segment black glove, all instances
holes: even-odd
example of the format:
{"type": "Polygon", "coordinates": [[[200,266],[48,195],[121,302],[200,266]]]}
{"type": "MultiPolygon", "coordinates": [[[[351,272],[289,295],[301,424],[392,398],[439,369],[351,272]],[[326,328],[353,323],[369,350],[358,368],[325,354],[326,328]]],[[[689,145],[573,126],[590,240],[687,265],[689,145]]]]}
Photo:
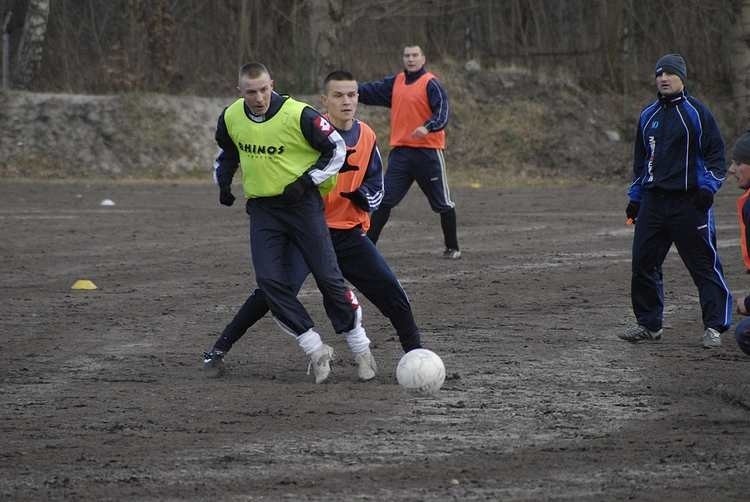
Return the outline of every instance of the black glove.
{"type": "Polygon", "coordinates": [[[714,194],[709,189],[701,188],[695,193],[694,197],[693,202],[696,208],[702,211],[707,211],[712,206],[714,199],[714,194]]]}
{"type": "Polygon", "coordinates": [[[639,202],[634,201],[630,200],[625,210],[627,219],[636,220],[640,206],[639,202]]]}
{"type": "Polygon", "coordinates": [[[369,212],[370,208],[369,203],[366,197],[362,193],[358,191],[346,192],[340,192],[341,196],[350,200],[359,208],[365,211],[369,212]]]}
{"type": "Polygon", "coordinates": [[[355,171],[359,170],[359,166],[353,165],[349,163],[349,157],[357,151],[354,149],[347,150],[347,151],[343,166],[340,168],[339,173],[343,173],[349,171],[355,171]]]}
{"type": "Polygon", "coordinates": [[[223,186],[225,187],[220,187],[220,191],[219,200],[222,205],[228,206],[232,206],[235,200],[235,196],[231,193],[231,186],[223,186]]]}
{"type": "Polygon", "coordinates": [[[307,191],[315,186],[315,184],[309,174],[304,173],[293,182],[287,185],[284,189],[282,197],[286,202],[291,203],[299,201],[307,191]]]}

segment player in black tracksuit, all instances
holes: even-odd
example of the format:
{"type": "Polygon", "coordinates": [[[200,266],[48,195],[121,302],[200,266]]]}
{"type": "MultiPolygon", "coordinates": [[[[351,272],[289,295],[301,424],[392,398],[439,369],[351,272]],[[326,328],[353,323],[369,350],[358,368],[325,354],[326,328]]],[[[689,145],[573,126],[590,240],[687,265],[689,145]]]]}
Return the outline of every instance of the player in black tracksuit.
{"type": "Polygon", "coordinates": [[[725,178],[724,143],[715,120],[707,107],[685,91],[686,65],[681,55],[669,54],[660,59],[656,67],[657,100],[645,107],[640,115],[634,148],[633,181],[628,192],[630,201],[626,210],[627,217],[635,222],[632,261],[631,300],[638,326],[618,336],[628,341],[657,340],[661,337],[664,303],[662,265],[673,242],[698,289],[703,316],[704,331],[703,346],[708,348],[721,346],[720,335],[731,325],[732,301],[724,276],[716,245],[713,199],[725,178]]]}

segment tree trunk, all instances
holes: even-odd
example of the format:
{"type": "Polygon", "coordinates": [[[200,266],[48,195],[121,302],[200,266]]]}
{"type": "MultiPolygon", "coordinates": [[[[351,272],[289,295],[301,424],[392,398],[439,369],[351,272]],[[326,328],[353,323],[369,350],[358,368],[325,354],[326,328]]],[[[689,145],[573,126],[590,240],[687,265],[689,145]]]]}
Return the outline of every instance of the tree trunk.
{"type": "Polygon", "coordinates": [[[615,0],[613,1],[606,1],[602,4],[604,9],[605,26],[606,26],[602,35],[605,45],[605,51],[606,65],[610,81],[616,86],[622,85],[623,81],[622,75],[623,71],[623,43],[628,35],[624,26],[625,11],[624,0],[615,0]]]}
{"type": "Polygon", "coordinates": [[[174,64],[175,58],[175,21],[170,11],[170,4],[169,0],[143,2],[144,13],[144,18],[147,36],[147,44],[152,73],[152,87],[158,91],[166,91],[170,90],[177,76],[176,68],[174,64]]]}
{"type": "Polygon", "coordinates": [[[338,28],[343,16],[343,0],[311,0],[309,4],[309,25],[311,58],[312,62],[310,78],[313,85],[316,89],[323,77],[329,72],[337,68],[341,65],[340,55],[341,51],[341,35],[338,28]]]}
{"type": "Polygon", "coordinates": [[[743,131],[750,128],[750,119],[748,115],[750,111],[750,0],[740,0],[734,27],[732,31],[732,38],[730,64],[731,64],[733,77],[731,81],[736,112],[735,125],[736,130],[743,131]]]}
{"type": "Polygon", "coordinates": [[[34,76],[42,60],[46,36],[50,5],[49,0],[30,0],[14,66],[13,75],[13,83],[16,88],[27,89],[31,86],[34,76]]]}
{"type": "Polygon", "coordinates": [[[249,15],[248,0],[241,0],[240,12],[238,29],[239,47],[237,53],[237,68],[239,68],[246,63],[246,55],[250,52],[248,48],[249,45],[250,25],[251,20],[249,15]]]}

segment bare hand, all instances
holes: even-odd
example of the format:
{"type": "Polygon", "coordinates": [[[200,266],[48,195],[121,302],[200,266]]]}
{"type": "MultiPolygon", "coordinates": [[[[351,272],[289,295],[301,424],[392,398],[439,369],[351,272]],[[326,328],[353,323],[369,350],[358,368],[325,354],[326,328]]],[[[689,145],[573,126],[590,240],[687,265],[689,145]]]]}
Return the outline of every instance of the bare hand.
{"type": "Polygon", "coordinates": [[[750,315],[750,314],[745,307],[745,300],[743,296],[742,298],[738,298],[736,299],[736,303],[737,313],[743,315],[750,315]]]}
{"type": "Polygon", "coordinates": [[[411,134],[411,136],[416,139],[420,139],[425,137],[429,132],[426,127],[422,126],[418,126],[411,134]]]}

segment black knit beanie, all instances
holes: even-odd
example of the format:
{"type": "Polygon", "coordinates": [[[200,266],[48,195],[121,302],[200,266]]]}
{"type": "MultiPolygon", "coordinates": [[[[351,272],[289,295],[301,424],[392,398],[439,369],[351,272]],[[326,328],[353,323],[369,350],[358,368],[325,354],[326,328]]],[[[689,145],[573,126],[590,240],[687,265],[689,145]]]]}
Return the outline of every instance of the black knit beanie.
{"type": "Polygon", "coordinates": [[[687,70],[685,61],[681,55],[677,54],[666,54],[659,59],[656,64],[655,71],[657,76],[663,71],[679,76],[683,83],[684,84],[686,82],[687,70]]]}
{"type": "Polygon", "coordinates": [[[732,160],[739,164],[742,163],[750,165],[750,129],[743,134],[739,137],[735,143],[732,153],[732,160]]]}

